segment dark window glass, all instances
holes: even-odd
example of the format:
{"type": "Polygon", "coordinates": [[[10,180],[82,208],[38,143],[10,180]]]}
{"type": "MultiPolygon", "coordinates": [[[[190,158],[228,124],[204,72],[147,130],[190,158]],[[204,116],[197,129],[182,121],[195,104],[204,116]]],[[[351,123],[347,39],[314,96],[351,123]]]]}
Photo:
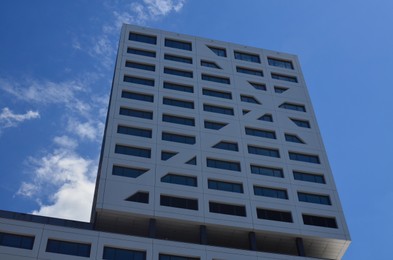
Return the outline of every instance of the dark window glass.
{"type": "Polygon", "coordinates": [[[310,128],[310,123],[308,121],[304,120],[302,120],[290,118],[297,126],[305,128],[310,128]]]}
{"type": "Polygon", "coordinates": [[[179,76],[183,77],[192,78],[193,78],[193,72],[191,71],[181,70],[177,69],[167,68],[165,66],[164,71],[164,73],[167,74],[179,76]]]}
{"type": "Polygon", "coordinates": [[[304,144],[304,141],[299,138],[298,136],[290,134],[285,134],[285,140],[289,142],[299,143],[304,144]]]}
{"type": "Polygon", "coordinates": [[[142,251],[140,251],[125,249],[116,248],[105,246],[104,249],[103,255],[103,259],[108,260],[145,260],[146,258],[146,252],[142,251]]]}
{"type": "Polygon", "coordinates": [[[141,78],[133,76],[129,76],[125,75],[123,79],[124,82],[127,82],[137,84],[151,86],[155,87],[154,86],[154,80],[152,79],[141,78]]]}
{"type": "Polygon", "coordinates": [[[191,210],[198,210],[198,200],[196,199],[190,199],[174,197],[165,195],[161,195],[160,198],[160,205],[163,206],[178,208],[186,209],[191,210]]]}
{"type": "Polygon", "coordinates": [[[213,213],[217,213],[221,214],[239,216],[246,216],[246,210],[245,206],[242,206],[227,204],[213,202],[209,202],[209,211],[213,213]]]}
{"type": "Polygon", "coordinates": [[[150,102],[154,102],[154,95],[147,94],[143,94],[134,92],[124,91],[123,89],[121,97],[124,98],[136,100],[150,102]]]}
{"type": "Polygon", "coordinates": [[[173,106],[186,108],[190,109],[194,109],[194,103],[191,101],[177,100],[179,99],[165,98],[164,96],[163,100],[163,104],[173,106]]]}
{"type": "Polygon", "coordinates": [[[207,61],[205,60],[201,60],[200,62],[201,66],[213,68],[218,69],[222,69],[214,62],[207,61]]]}
{"type": "Polygon", "coordinates": [[[263,72],[262,70],[258,70],[252,69],[241,67],[236,67],[236,71],[239,73],[241,73],[251,75],[263,77],[263,72]]]}
{"type": "Polygon", "coordinates": [[[224,48],[220,48],[211,46],[207,46],[208,48],[218,56],[223,57],[227,57],[226,50],[224,48]]]}
{"type": "Polygon", "coordinates": [[[137,136],[141,137],[150,138],[152,137],[152,130],[148,129],[144,129],[140,128],[118,125],[117,129],[117,133],[119,133],[129,135],[137,136]]]}
{"type": "Polygon", "coordinates": [[[176,116],[165,114],[163,114],[162,119],[162,121],[177,124],[192,126],[195,126],[195,120],[194,118],[190,118],[184,117],[176,116]]]}
{"type": "Polygon", "coordinates": [[[159,254],[159,260],[197,260],[201,259],[197,257],[189,257],[183,256],[171,255],[163,254],[159,254]]]}
{"type": "Polygon", "coordinates": [[[234,111],[233,108],[222,107],[211,105],[205,104],[203,105],[204,111],[215,113],[230,115],[234,115],[234,111]]]}
{"type": "Polygon", "coordinates": [[[201,79],[202,77],[202,80],[214,82],[219,83],[226,84],[230,84],[230,79],[225,77],[214,76],[212,75],[202,74],[201,79]]]}
{"type": "Polygon", "coordinates": [[[165,81],[163,86],[165,89],[169,89],[179,91],[191,93],[195,92],[194,91],[192,86],[178,84],[166,82],[165,81]]]}
{"type": "Polygon", "coordinates": [[[296,136],[297,135],[285,134],[285,140],[289,142],[295,143],[304,144],[303,140],[296,136]]]}
{"type": "Polygon", "coordinates": [[[195,136],[191,136],[185,135],[176,134],[164,132],[162,134],[162,140],[168,141],[181,143],[188,144],[195,144],[196,140],[195,136]]]}
{"type": "Polygon", "coordinates": [[[326,183],[325,180],[324,176],[319,174],[306,173],[297,171],[293,171],[293,175],[295,180],[310,182],[325,184],[326,183]]]}
{"type": "Polygon", "coordinates": [[[257,212],[257,216],[259,219],[263,219],[275,221],[285,222],[289,222],[289,223],[293,222],[291,213],[289,212],[285,212],[281,211],[264,209],[259,209],[258,207],[257,212]]]}
{"type": "Polygon", "coordinates": [[[268,63],[270,66],[274,66],[289,69],[294,69],[293,65],[291,61],[278,59],[272,58],[268,58],[268,63]]]}
{"type": "Polygon", "coordinates": [[[197,179],[196,177],[173,174],[171,174],[171,173],[166,175],[161,178],[161,182],[175,184],[188,186],[197,187],[197,179]]]}
{"type": "Polygon", "coordinates": [[[120,108],[119,114],[122,115],[134,117],[148,119],[152,119],[153,117],[153,113],[150,111],[146,111],[142,110],[132,109],[121,107],[120,108]]]}
{"type": "Polygon", "coordinates": [[[242,95],[241,96],[241,101],[243,102],[255,104],[261,104],[256,98],[252,96],[242,95]]]}
{"type": "Polygon", "coordinates": [[[207,158],[206,160],[207,162],[207,167],[234,171],[241,171],[241,167],[239,162],[233,162],[221,160],[207,158]]]}
{"type": "Polygon", "coordinates": [[[277,149],[268,148],[255,146],[248,145],[248,153],[253,154],[265,156],[271,157],[280,158],[279,150],[277,149]]]}
{"type": "Polygon", "coordinates": [[[238,183],[225,182],[221,181],[213,180],[208,180],[208,188],[211,189],[225,191],[239,193],[243,193],[243,185],[238,183]]]}
{"type": "Polygon", "coordinates": [[[120,154],[135,156],[139,157],[150,158],[151,156],[151,149],[133,147],[121,145],[116,144],[115,149],[115,153],[120,154]]]}
{"type": "Polygon", "coordinates": [[[331,201],[329,196],[327,195],[309,194],[311,193],[298,192],[298,197],[299,201],[311,203],[318,204],[327,205],[331,205],[331,201]]]}
{"type": "Polygon", "coordinates": [[[30,236],[15,234],[0,232],[0,244],[1,246],[18,248],[32,250],[34,243],[35,238],[34,236],[30,236]]]}
{"type": "Polygon", "coordinates": [[[258,196],[261,196],[275,198],[284,199],[288,199],[287,191],[282,189],[269,188],[265,187],[254,186],[254,194],[258,196]]]}
{"type": "Polygon", "coordinates": [[[284,87],[279,87],[275,86],[274,89],[275,93],[279,93],[280,94],[286,91],[287,90],[289,89],[284,87]]]}
{"type": "Polygon", "coordinates": [[[154,51],[150,51],[138,49],[128,47],[127,49],[127,53],[143,56],[150,57],[156,57],[156,53],[154,51]]]}
{"type": "Polygon", "coordinates": [[[46,252],[56,253],[61,254],[78,256],[85,257],[90,257],[91,244],[72,242],[64,241],[49,239],[48,240],[46,248],[46,252]]]}
{"type": "Polygon", "coordinates": [[[185,50],[192,51],[192,44],[190,42],[186,42],[175,40],[169,39],[165,39],[165,46],[167,47],[181,49],[185,50]]]}
{"type": "Polygon", "coordinates": [[[177,154],[177,152],[162,151],[161,154],[161,160],[165,161],[171,158],[177,154]]]}
{"type": "Polygon", "coordinates": [[[130,68],[141,69],[139,70],[155,71],[155,67],[154,65],[139,63],[130,61],[126,61],[126,62],[125,66],[130,68]]]}
{"type": "Polygon", "coordinates": [[[226,150],[232,151],[236,151],[240,150],[238,148],[238,144],[233,142],[229,142],[223,141],[221,142],[220,142],[213,146],[213,148],[221,149],[226,150]]]}
{"type": "Polygon", "coordinates": [[[113,165],[112,173],[113,175],[127,177],[132,178],[136,178],[145,173],[149,170],[148,169],[136,168],[127,167],[121,166],[113,165]]]}
{"type": "Polygon", "coordinates": [[[246,61],[258,63],[261,63],[259,55],[255,54],[245,53],[237,51],[234,51],[235,60],[236,59],[246,61]]]}
{"type": "Polygon", "coordinates": [[[296,77],[294,76],[283,75],[274,73],[271,73],[271,77],[274,79],[285,81],[297,83],[298,81],[296,77]]]}
{"type": "Polygon", "coordinates": [[[174,55],[169,54],[165,54],[164,57],[164,59],[173,61],[185,63],[190,64],[192,64],[192,58],[185,57],[174,55]]]}
{"type": "Polygon", "coordinates": [[[320,164],[320,161],[319,156],[315,155],[311,155],[294,152],[289,152],[288,151],[290,160],[292,160],[311,163],[318,164],[320,164]]]}
{"type": "Polygon", "coordinates": [[[296,104],[290,103],[285,102],[285,103],[282,104],[278,107],[282,108],[296,111],[305,112],[306,112],[305,106],[303,105],[296,104]]]}
{"type": "Polygon", "coordinates": [[[245,131],[246,135],[261,137],[265,138],[276,139],[276,135],[274,131],[259,129],[247,127],[245,127],[245,131]]]}
{"type": "Polygon", "coordinates": [[[306,225],[309,225],[322,227],[331,228],[338,228],[336,221],[336,219],[332,217],[325,217],[315,216],[304,214],[302,215],[303,219],[303,223],[306,225]]]}
{"type": "Polygon", "coordinates": [[[266,90],[266,85],[261,83],[249,82],[249,84],[251,84],[255,89],[260,90],[266,91],[267,89],[266,90]]]}
{"type": "Polygon", "coordinates": [[[126,201],[142,203],[147,204],[149,203],[149,193],[147,192],[136,192],[136,193],[127,198],[126,201]]]}
{"type": "Polygon", "coordinates": [[[243,116],[244,115],[250,112],[250,110],[244,109],[242,111],[243,116]]]}
{"type": "Polygon", "coordinates": [[[210,121],[205,120],[204,123],[204,127],[207,129],[219,130],[220,129],[227,125],[227,123],[221,123],[210,121]]]}
{"type": "Polygon", "coordinates": [[[142,34],[131,32],[130,32],[129,36],[129,40],[134,41],[140,42],[144,43],[153,44],[155,45],[157,41],[157,37],[155,36],[148,35],[142,34]]]}
{"type": "Polygon", "coordinates": [[[283,170],[278,168],[273,168],[264,166],[252,165],[250,166],[251,170],[252,175],[253,174],[257,174],[267,176],[277,177],[282,178],[284,177],[283,172],[283,170]]]}
{"type": "Polygon", "coordinates": [[[203,95],[216,97],[221,98],[228,99],[232,99],[232,94],[229,92],[218,91],[204,88],[202,91],[203,91],[203,95]]]}
{"type": "Polygon", "coordinates": [[[271,114],[266,114],[262,115],[262,116],[258,118],[258,120],[270,122],[273,122],[273,118],[271,114]]]}
{"type": "Polygon", "coordinates": [[[197,164],[197,160],[196,157],[194,157],[192,158],[185,163],[191,165],[196,165],[197,164]]]}

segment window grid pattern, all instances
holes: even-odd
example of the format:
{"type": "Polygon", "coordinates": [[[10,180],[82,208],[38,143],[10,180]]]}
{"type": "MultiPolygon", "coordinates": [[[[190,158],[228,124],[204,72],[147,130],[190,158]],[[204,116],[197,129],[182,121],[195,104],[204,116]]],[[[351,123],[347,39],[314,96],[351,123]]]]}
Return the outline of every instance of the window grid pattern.
{"type": "Polygon", "coordinates": [[[145,260],[146,258],[146,252],[142,251],[133,250],[127,249],[123,249],[106,246],[105,245],[103,252],[103,259],[108,260],[121,260],[125,259],[140,260],[145,260]]]}
{"type": "Polygon", "coordinates": [[[48,239],[46,248],[46,252],[56,253],[61,254],[78,256],[83,257],[90,257],[91,245],[89,244],[73,242],[63,241],[51,239],[48,239]]]}
{"type": "Polygon", "coordinates": [[[246,135],[261,137],[266,138],[272,139],[276,139],[276,135],[274,131],[259,129],[252,128],[248,127],[246,127],[245,130],[246,135]]]}
{"type": "Polygon", "coordinates": [[[163,206],[178,208],[190,210],[198,210],[198,200],[196,199],[181,198],[177,197],[169,196],[165,195],[161,195],[160,198],[160,205],[163,206]]]}
{"type": "Polygon", "coordinates": [[[215,180],[208,180],[208,188],[211,189],[223,191],[233,192],[238,193],[243,193],[243,185],[238,183],[234,183],[221,181],[215,180]]]}
{"type": "Polygon", "coordinates": [[[17,248],[32,250],[33,248],[35,238],[36,237],[32,236],[23,235],[0,232],[0,246],[12,247],[17,248]]]}
{"type": "Polygon", "coordinates": [[[175,184],[187,186],[197,187],[197,179],[196,177],[180,175],[176,174],[171,174],[171,173],[166,175],[161,178],[161,182],[175,184]]]}
{"type": "Polygon", "coordinates": [[[261,147],[256,146],[248,145],[248,153],[253,154],[265,156],[270,157],[280,158],[280,155],[278,150],[277,149],[261,147]]]}
{"type": "Polygon", "coordinates": [[[246,53],[238,51],[234,51],[234,53],[235,59],[240,60],[251,62],[257,63],[261,63],[259,55],[256,54],[246,53]]]}
{"type": "Polygon", "coordinates": [[[213,202],[209,202],[209,208],[210,212],[215,213],[229,215],[246,217],[246,210],[245,206],[234,205],[221,203],[213,202]]]}
{"type": "Polygon", "coordinates": [[[151,51],[139,49],[133,48],[128,47],[127,49],[127,53],[132,54],[138,55],[140,56],[151,57],[155,58],[156,57],[156,53],[155,51],[151,51]]]}
{"type": "Polygon", "coordinates": [[[282,189],[270,188],[266,187],[254,186],[254,195],[268,197],[282,199],[288,199],[287,191],[282,189]]]}

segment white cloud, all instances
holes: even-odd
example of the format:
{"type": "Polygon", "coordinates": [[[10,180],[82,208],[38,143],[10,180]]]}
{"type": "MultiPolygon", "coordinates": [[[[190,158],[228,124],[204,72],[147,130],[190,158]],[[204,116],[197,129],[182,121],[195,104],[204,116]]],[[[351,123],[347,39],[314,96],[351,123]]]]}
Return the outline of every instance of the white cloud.
{"type": "Polygon", "coordinates": [[[1,110],[0,117],[0,128],[3,128],[14,127],[23,122],[24,121],[39,118],[40,116],[39,112],[37,111],[28,110],[25,114],[17,114],[13,112],[7,107],[6,107],[1,110]]]}
{"type": "Polygon", "coordinates": [[[101,121],[95,120],[97,121],[88,121],[83,123],[79,121],[74,119],[70,119],[68,123],[68,125],[67,130],[72,133],[77,135],[78,136],[83,140],[87,139],[91,141],[101,141],[102,136],[104,129],[104,125],[101,121]]]}
{"type": "Polygon", "coordinates": [[[83,103],[78,100],[77,93],[87,92],[89,83],[78,80],[72,80],[60,82],[55,82],[47,80],[39,80],[29,78],[31,79],[11,80],[0,79],[0,88],[6,92],[23,101],[32,102],[42,104],[65,104],[69,109],[76,110],[81,113],[85,113],[89,108],[89,106],[84,106],[78,103],[83,103]]]}
{"type": "Polygon", "coordinates": [[[64,135],[62,136],[58,136],[53,139],[54,143],[60,146],[61,147],[72,149],[75,149],[78,145],[78,144],[76,140],[64,135]]]}
{"type": "Polygon", "coordinates": [[[163,16],[167,15],[168,14],[172,11],[179,12],[182,8],[184,4],[185,0],[179,0],[175,1],[171,0],[144,0],[145,5],[146,4],[149,11],[150,17],[163,16]]]}
{"type": "Polygon", "coordinates": [[[31,180],[22,184],[17,194],[36,199],[40,206],[38,210],[33,211],[33,214],[45,215],[55,217],[72,219],[76,220],[89,221],[94,190],[97,167],[95,166],[97,162],[82,157],[73,150],[75,147],[75,140],[67,136],[61,136],[54,139],[55,143],[60,146],[52,152],[48,153],[40,158],[31,157],[29,161],[32,168],[32,173],[31,180]]]}

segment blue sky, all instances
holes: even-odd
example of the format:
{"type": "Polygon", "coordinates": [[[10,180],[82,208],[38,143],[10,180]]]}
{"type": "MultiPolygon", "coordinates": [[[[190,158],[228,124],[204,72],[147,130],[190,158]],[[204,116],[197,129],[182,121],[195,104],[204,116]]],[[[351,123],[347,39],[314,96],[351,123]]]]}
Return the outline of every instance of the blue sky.
{"type": "Polygon", "coordinates": [[[236,1],[180,0],[99,1],[93,4],[88,0],[59,1],[41,0],[0,1],[0,202],[0,209],[84,220],[89,220],[90,210],[105,117],[109,94],[120,27],[123,22],[137,24],[155,28],[297,54],[306,80],[335,178],[353,241],[343,260],[376,259],[392,259],[391,245],[393,230],[393,172],[391,165],[393,157],[393,119],[392,114],[393,78],[393,2],[388,0],[361,1],[261,0],[236,1]]]}

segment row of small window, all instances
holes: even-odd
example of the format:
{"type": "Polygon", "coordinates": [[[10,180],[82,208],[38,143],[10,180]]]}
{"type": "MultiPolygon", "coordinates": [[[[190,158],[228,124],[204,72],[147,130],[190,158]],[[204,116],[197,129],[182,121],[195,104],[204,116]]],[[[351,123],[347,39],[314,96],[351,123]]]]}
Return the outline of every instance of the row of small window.
{"type": "MultiPolygon", "coordinates": [[[[189,85],[168,82],[164,82],[163,86],[165,89],[169,89],[177,91],[185,92],[190,93],[194,93],[194,89],[193,86],[189,85]]],[[[122,79],[126,82],[129,82],[139,84],[151,86],[154,86],[154,80],[152,80],[141,78],[130,76],[126,76],[122,79]]],[[[266,91],[267,89],[265,84],[261,83],[254,82],[248,81],[249,84],[252,85],[255,89],[260,90],[266,91]]],[[[275,86],[274,89],[275,93],[279,93],[280,94],[285,92],[289,88],[285,87],[275,86]]]]}
{"type": "MultiPolygon", "coordinates": [[[[112,171],[113,175],[131,178],[137,178],[142,175],[149,171],[149,169],[141,168],[129,167],[114,165],[112,171]]],[[[251,174],[253,174],[271,177],[280,178],[284,178],[284,174],[283,169],[251,164],[250,169],[251,174]]],[[[315,183],[322,184],[326,184],[325,178],[322,174],[318,174],[293,170],[293,176],[294,180],[315,183]]],[[[240,165],[234,164],[236,165],[229,164],[225,161],[215,159],[211,159],[207,158],[208,167],[218,168],[218,167],[226,169],[231,166],[233,170],[240,170],[240,165]]],[[[182,179],[183,180],[187,180],[183,184],[188,183],[188,179],[192,183],[197,183],[192,180],[178,176],[179,177],[174,177],[174,181],[178,180],[178,184],[182,184],[182,179]]],[[[192,164],[196,165],[196,156],[189,161],[185,163],[192,164]]],[[[172,178],[171,174],[169,178],[172,178]]]]}
{"type": "MultiPolygon", "coordinates": [[[[134,41],[150,44],[157,45],[157,37],[152,35],[141,34],[133,32],[129,32],[129,40],[134,41]]],[[[166,47],[184,50],[192,51],[192,42],[181,41],[173,39],[165,38],[165,42],[164,44],[166,47]]],[[[234,51],[234,59],[245,61],[257,63],[261,63],[260,57],[258,54],[242,52],[238,51],[234,51]]],[[[293,70],[294,68],[292,61],[288,60],[274,58],[272,57],[268,57],[268,65],[293,70]]],[[[218,47],[212,46],[207,46],[210,50],[218,56],[223,57],[227,57],[227,52],[225,48],[218,47]]],[[[153,56],[150,53],[149,56],[153,56]]],[[[142,55],[144,55],[142,51],[142,55]]],[[[139,52],[136,53],[139,54],[139,52]]]]}
{"type": "MultiPolygon", "coordinates": [[[[147,158],[151,158],[151,148],[144,148],[122,145],[117,144],[115,148],[115,153],[134,156],[147,158]]],[[[195,136],[191,136],[166,132],[162,132],[161,140],[167,141],[186,144],[193,145],[197,142],[195,136]]],[[[249,154],[271,157],[276,158],[281,158],[279,150],[275,148],[271,148],[263,147],[252,145],[247,145],[247,149],[249,154]]],[[[236,171],[241,171],[239,162],[234,162],[218,160],[207,160],[207,166],[209,167],[222,169],[236,171]]],[[[320,164],[320,160],[318,155],[306,154],[295,152],[288,151],[288,155],[290,160],[303,162],[316,164],[320,164]]],[[[223,143],[214,148],[225,149],[229,150],[236,149],[237,145],[230,143],[223,143]]]]}
{"type": "MultiPolygon", "coordinates": [[[[144,110],[133,109],[121,107],[119,113],[121,115],[146,119],[153,119],[153,112],[144,110]]],[[[223,122],[219,122],[204,120],[204,128],[215,130],[219,130],[228,124],[223,122]]],[[[190,125],[194,125],[192,119],[183,117],[176,116],[172,116],[172,119],[166,118],[167,122],[171,119],[173,123],[177,122],[179,124],[190,125]]],[[[203,109],[208,112],[217,113],[223,112],[225,115],[229,112],[224,112],[221,107],[205,104],[203,109]]],[[[297,119],[293,118],[289,118],[293,123],[299,127],[306,128],[311,128],[310,123],[306,120],[297,119]]],[[[262,121],[273,122],[273,116],[270,114],[265,114],[257,119],[262,121]]],[[[167,98],[162,101],[167,105],[172,104],[177,104],[177,100],[173,101],[167,98]]],[[[188,105],[182,104],[186,106],[192,106],[188,105]]],[[[162,121],[165,121],[164,117],[162,121]]]]}
{"type": "MultiPolygon", "coordinates": [[[[189,78],[193,78],[193,71],[164,67],[164,73],[166,74],[184,77],[189,78]]],[[[126,61],[125,66],[131,68],[149,71],[155,71],[155,65],[143,63],[134,62],[130,61],[126,61]]],[[[218,83],[226,84],[230,84],[230,79],[227,77],[218,76],[212,75],[202,74],[202,80],[210,81],[218,83]]],[[[262,70],[259,70],[242,67],[236,66],[236,72],[261,77],[265,76],[264,75],[262,70]]],[[[272,71],[271,76],[274,79],[291,82],[298,83],[297,77],[293,76],[286,75],[274,73],[272,71]]],[[[208,61],[201,61],[201,66],[211,67],[216,68],[220,68],[216,63],[208,61]]],[[[180,57],[176,59],[179,61],[180,57]]],[[[177,57],[172,55],[171,57],[177,57]]]]}
{"type": "MultiPolygon", "coordinates": [[[[48,239],[46,247],[46,252],[67,255],[90,258],[91,252],[91,243],[85,243],[66,241],[59,240],[53,239],[48,239]]],[[[34,244],[35,236],[15,234],[10,233],[0,232],[0,246],[10,247],[23,249],[32,250],[34,244]]],[[[146,251],[141,251],[126,249],[104,246],[102,259],[111,260],[122,260],[126,259],[141,260],[146,260],[146,251]]],[[[159,260],[194,260],[199,258],[182,257],[182,256],[163,254],[159,254],[159,260]]]]}
{"type": "MultiPolygon", "coordinates": [[[[119,125],[117,129],[117,133],[135,136],[148,138],[152,138],[152,129],[134,127],[119,125]]],[[[195,119],[193,118],[183,117],[166,114],[162,114],[162,121],[171,123],[191,126],[195,126],[195,119]]],[[[245,131],[246,135],[261,137],[271,139],[276,139],[276,135],[274,131],[245,127],[245,131]]],[[[222,141],[213,146],[213,148],[234,151],[238,151],[238,145],[236,142],[222,141]]],[[[285,133],[284,135],[286,141],[291,142],[303,144],[306,143],[296,135],[292,134],[285,133]]],[[[205,129],[213,126],[215,127],[214,123],[210,121],[205,121],[205,129]]]]}
{"type": "MultiPolygon", "coordinates": [[[[163,206],[183,209],[192,210],[198,210],[198,199],[177,197],[166,195],[160,195],[160,205],[163,206]]],[[[209,212],[227,215],[239,216],[246,217],[246,207],[237,205],[227,204],[209,201],[209,212]]],[[[286,212],[274,210],[257,208],[257,215],[259,219],[263,219],[275,221],[288,222],[293,222],[291,212],[284,211],[286,212]]],[[[327,220],[336,220],[333,218],[327,218],[307,215],[303,214],[303,220],[305,225],[312,225],[326,227],[337,228],[337,225],[328,225],[334,223],[327,220]],[[320,220],[325,219],[325,222],[320,220]]],[[[318,195],[302,193],[298,193],[299,201],[330,205],[330,198],[323,197],[321,200],[318,195]]],[[[148,198],[149,194],[146,192],[137,192],[125,200],[142,203],[148,203],[148,198]]],[[[259,189],[255,193],[256,195],[267,194],[271,194],[275,192],[269,191],[263,191],[259,189]]],[[[284,196],[283,194],[278,196],[284,196]]]]}
{"type": "MultiPolygon", "coordinates": [[[[160,195],[160,205],[163,206],[183,209],[192,210],[198,210],[198,199],[177,197],[166,195],[160,195]]],[[[244,206],[221,203],[209,201],[209,212],[213,213],[246,217],[246,207],[244,206]]],[[[291,212],[257,208],[257,217],[260,219],[285,222],[293,222],[291,212]]],[[[305,225],[309,225],[333,228],[338,228],[334,218],[314,216],[303,214],[303,221],[305,225]]],[[[146,192],[138,192],[125,200],[130,201],[144,203],[148,203],[148,198],[149,194],[146,192]]],[[[313,197],[307,198],[307,194],[303,193],[299,196],[299,200],[307,202],[317,201],[316,196],[318,195],[313,195],[313,197]]],[[[260,195],[259,192],[265,192],[264,194],[272,193],[269,191],[264,191],[258,190],[255,195],[260,195]]],[[[326,197],[321,200],[326,202],[326,197]]]]}
{"type": "MultiPolygon", "coordinates": [[[[194,101],[185,100],[166,97],[163,97],[163,104],[166,105],[173,106],[190,109],[195,109],[194,101]]],[[[154,101],[154,95],[150,94],[145,94],[127,91],[122,91],[122,97],[124,98],[142,101],[153,103],[154,101]]],[[[209,104],[203,104],[204,111],[215,113],[230,115],[234,115],[234,109],[230,107],[213,105],[209,104]]],[[[232,97],[231,93],[227,92],[217,91],[209,89],[203,89],[203,95],[231,99],[232,97]]],[[[279,105],[279,108],[303,112],[306,112],[306,109],[304,105],[285,102],[279,105]]],[[[261,104],[255,97],[246,95],[241,95],[241,101],[254,104],[261,104]]]]}
{"type": "MultiPolygon", "coordinates": [[[[193,176],[188,176],[170,173],[169,173],[161,178],[161,182],[166,183],[195,187],[197,187],[197,177],[193,176]]],[[[223,191],[228,192],[240,193],[244,193],[243,186],[241,183],[236,183],[214,180],[208,179],[208,189],[223,191]]],[[[268,187],[257,186],[253,185],[254,195],[259,196],[288,200],[287,190],[268,187]]],[[[330,198],[328,195],[315,194],[303,192],[297,192],[299,202],[304,202],[325,205],[332,205],[330,198]]],[[[149,203],[148,193],[142,192],[144,195],[142,201],[139,192],[138,192],[127,199],[127,200],[137,202],[145,203],[149,203]],[[137,194],[137,198],[135,197],[137,194]]]]}

